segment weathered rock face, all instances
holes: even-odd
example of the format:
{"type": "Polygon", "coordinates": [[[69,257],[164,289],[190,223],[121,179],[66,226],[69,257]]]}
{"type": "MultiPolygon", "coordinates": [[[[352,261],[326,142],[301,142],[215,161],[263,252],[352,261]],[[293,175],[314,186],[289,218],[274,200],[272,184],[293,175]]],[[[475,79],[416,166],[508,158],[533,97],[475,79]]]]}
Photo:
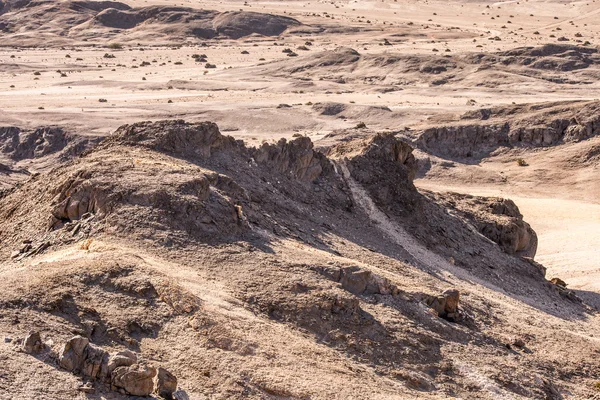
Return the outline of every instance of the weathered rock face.
{"type": "Polygon", "coordinates": [[[416,142],[417,146],[428,152],[442,157],[461,158],[478,158],[485,157],[498,148],[503,147],[509,148],[519,146],[537,147],[550,146],[568,142],[576,142],[600,135],[600,101],[579,104],[554,106],[550,105],[541,111],[518,106],[513,110],[509,108],[485,109],[467,113],[460,118],[466,122],[456,125],[428,128],[423,131],[416,142]],[[467,123],[466,121],[475,119],[480,120],[491,120],[487,123],[467,123]],[[515,119],[511,113],[518,112],[527,116],[515,119]]]}
{"type": "Polygon", "coordinates": [[[153,5],[133,8],[123,3],[115,1],[67,1],[59,3],[33,2],[27,0],[5,1],[0,3],[0,23],[7,33],[17,33],[21,28],[27,31],[26,39],[31,39],[38,33],[39,24],[36,20],[37,16],[44,15],[46,19],[54,28],[44,30],[50,40],[60,37],[69,38],[85,37],[89,39],[108,37],[119,40],[120,34],[134,32],[139,37],[162,37],[172,42],[191,36],[205,39],[222,38],[236,39],[255,34],[267,36],[277,36],[292,27],[301,25],[299,21],[289,17],[270,14],[243,11],[223,12],[185,7],[153,5]],[[90,31],[98,32],[96,37],[90,31]],[[9,9],[14,12],[6,14],[9,9]]]}
{"type": "Polygon", "coordinates": [[[328,156],[345,164],[353,179],[367,189],[379,207],[386,208],[395,204],[401,204],[405,211],[410,211],[415,204],[415,199],[418,194],[413,183],[417,168],[417,163],[412,153],[413,149],[410,145],[398,139],[393,134],[385,133],[362,139],[356,139],[339,143],[329,149],[328,156]]]}
{"type": "Polygon", "coordinates": [[[65,344],[59,354],[59,363],[60,367],[70,372],[77,374],[81,372],[85,360],[86,350],[89,343],[89,339],[79,336],[75,336],[65,344]]]}
{"type": "Polygon", "coordinates": [[[144,122],[119,127],[110,141],[124,144],[141,146],[187,158],[209,158],[214,150],[223,150],[240,145],[231,137],[222,135],[215,123],[207,122],[191,124],[181,120],[174,121],[144,122]]]}
{"type": "Polygon", "coordinates": [[[117,367],[111,375],[111,384],[117,388],[122,389],[128,394],[136,396],[148,396],[154,391],[154,377],[156,376],[157,372],[156,368],[145,365],[133,364],[134,365],[117,367]]]}
{"type": "Polygon", "coordinates": [[[24,339],[23,346],[23,351],[30,354],[34,354],[40,352],[44,347],[41,337],[39,332],[35,331],[31,331],[28,336],[24,339]]]}
{"type": "MultiPolygon", "coordinates": [[[[111,383],[114,388],[128,394],[136,396],[148,396],[154,392],[167,399],[171,399],[173,394],[177,389],[177,378],[167,370],[161,367],[157,368],[143,364],[139,364],[136,354],[128,350],[110,354],[100,347],[90,343],[88,339],[81,336],[76,336],[69,340],[63,347],[59,354],[59,366],[72,373],[94,380],[111,383]]],[[[39,332],[29,336],[26,342],[34,346],[40,346],[39,332]]]]}
{"type": "Polygon", "coordinates": [[[509,146],[509,140],[508,136],[510,128],[508,124],[502,124],[500,125],[471,125],[434,128],[427,129],[421,134],[417,143],[418,146],[434,154],[450,157],[476,157],[488,154],[500,146],[509,146]]]}
{"type": "Polygon", "coordinates": [[[160,396],[168,400],[173,399],[173,394],[177,389],[177,378],[167,370],[161,367],[157,369],[154,392],[160,396]]]}
{"type": "Polygon", "coordinates": [[[435,311],[439,317],[453,321],[457,321],[459,316],[459,309],[458,309],[460,297],[460,292],[455,289],[448,289],[438,296],[431,296],[426,299],[426,304],[435,311]]]}
{"type": "Polygon", "coordinates": [[[339,282],[342,286],[342,288],[356,295],[371,295],[375,294],[388,295],[398,295],[400,291],[397,286],[392,283],[386,278],[364,269],[354,266],[341,268],[333,267],[313,267],[314,270],[334,281],[339,282]]]}
{"type": "Polygon", "coordinates": [[[548,44],[538,47],[522,47],[499,53],[499,55],[505,57],[504,63],[517,63],[523,65],[530,65],[536,69],[543,69],[561,71],[569,71],[586,68],[591,65],[598,62],[598,49],[591,47],[586,47],[563,44],[548,44]]]}
{"type": "Polygon", "coordinates": [[[217,34],[236,39],[253,34],[259,34],[265,36],[278,36],[289,28],[301,25],[298,21],[292,18],[283,16],[253,12],[239,11],[220,13],[213,21],[213,26],[217,34]]]}
{"type": "Polygon", "coordinates": [[[32,131],[24,131],[15,127],[0,127],[0,152],[5,154],[10,158],[14,160],[18,160],[42,157],[63,150],[67,145],[69,140],[68,136],[61,128],[55,127],[42,127],[32,131]]]}
{"type": "Polygon", "coordinates": [[[536,234],[529,224],[525,222],[517,207],[513,201],[507,199],[482,197],[453,193],[433,194],[437,202],[451,209],[458,211],[462,217],[467,219],[480,233],[500,246],[506,253],[530,258],[534,258],[537,250],[538,239],[536,234]]]}
{"type": "Polygon", "coordinates": [[[281,172],[290,174],[297,179],[308,182],[313,181],[325,171],[331,170],[331,166],[325,156],[319,153],[314,150],[312,141],[307,137],[301,137],[289,142],[282,138],[276,145],[265,144],[258,149],[254,154],[255,160],[260,164],[265,164],[270,166],[281,172]]]}

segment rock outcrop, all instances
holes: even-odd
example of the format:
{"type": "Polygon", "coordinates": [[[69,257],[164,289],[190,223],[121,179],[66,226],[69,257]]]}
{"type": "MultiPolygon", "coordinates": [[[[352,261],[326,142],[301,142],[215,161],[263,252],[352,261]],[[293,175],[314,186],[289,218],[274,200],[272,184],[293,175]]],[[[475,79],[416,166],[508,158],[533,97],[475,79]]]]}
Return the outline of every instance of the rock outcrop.
{"type": "Polygon", "coordinates": [[[135,396],[148,396],[154,391],[154,379],[157,373],[156,368],[145,365],[133,364],[134,365],[117,367],[111,374],[111,384],[117,388],[122,390],[126,393],[135,396]]]}
{"type": "Polygon", "coordinates": [[[285,139],[280,139],[276,145],[265,144],[258,149],[254,155],[256,162],[268,165],[283,173],[290,174],[295,178],[304,181],[313,181],[325,171],[332,171],[331,165],[324,155],[315,151],[311,140],[307,137],[301,137],[289,142],[285,139]]]}
{"type": "Polygon", "coordinates": [[[67,371],[85,378],[110,383],[115,389],[134,396],[148,396],[154,392],[167,399],[171,398],[177,387],[177,379],[173,374],[161,367],[157,368],[144,364],[139,364],[136,354],[128,350],[110,354],[102,348],[91,343],[86,337],[77,336],[70,339],[63,347],[58,356],[59,366],[67,371]]]}
{"type": "Polygon", "coordinates": [[[427,128],[420,133],[416,143],[419,148],[437,156],[453,158],[483,158],[499,148],[526,147],[541,147],[557,145],[563,143],[576,142],[600,135],[600,102],[576,102],[569,104],[548,104],[536,107],[532,106],[518,106],[479,110],[463,115],[459,124],[451,124],[444,126],[427,128]],[[512,115],[517,113],[524,115],[516,118],[512,115]]]}
{"type": "Polygon", "coordinates": [[[26,336],[23,342],[23,346],[22,347],[23,351],[29,354],[35,354],[40,352],[44,348],[44,344],[42,340],[39,332],[35,331],[31,331],[28,336],[26,336]]]}
{"type": "Polygon", "coordinates": [[[459,317],[459,308],[460,292],[455,289],[446,289],[441,295],[435,296],[430,296],[426,298],[426,304],[434,310],[437,314],[440,317],[448,320],[454,322],[458,321],[459,317]]]}
{"type": "Polygon", "coordinates": [[[332,280],[341,284],[342,288],[356,295],[371,295],[376,294],[397,296],[400,292],[399,288],[386,278],[374,273],[371,271],[354,266],[340,268],[336,267],[329,267],[317,266],[312,269],[332,280]]]}
{"type": "Polygon", "coordinates": [[[516,255],[533,259],[537,250],[538,240],[537,235],[528,223],[524,221],[523,217],[515,203],[508,199],[483,197],[453,193],[431,194],[436,199],[435,201],[457,212],[471,224],[480,233],[500,246],[502,250],[511,255],[516,255]]]}
{"type": "Polygon", "coordinates": [[[18,161],[25,159],[38,158],[68,150],[70,157],[78,154],[84,150],[86,145],[90,144],[90,140],[80,137],[70,135],[61,128],[57,127],[42,127],[32,130],[22,130],[16,127],[0,127],[0,153],[2,153],[11,160],[18,161]]]}

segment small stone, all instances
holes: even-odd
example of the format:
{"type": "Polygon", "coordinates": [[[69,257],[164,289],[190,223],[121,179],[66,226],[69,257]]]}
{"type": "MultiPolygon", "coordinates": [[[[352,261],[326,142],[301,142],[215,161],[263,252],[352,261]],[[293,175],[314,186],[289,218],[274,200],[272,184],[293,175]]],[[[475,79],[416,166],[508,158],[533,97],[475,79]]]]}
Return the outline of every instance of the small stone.
{"type": "Polygon", "coordinates": [[[512,341],[512,345],[516,347],[521,349],[525,347],[525,341],[521,338],[516,338],[512,341]]]}
{"type": "Polygon", "coordinates": [[[110,355],[108,362],[107,371],[107,375],[111,375],[116,368],[124,366],[127,367],[137,363],[137,358],[136,354],[128,350],[126,350],[110,355]]]}
{"type": "Polygon", "coordinates": [[[173,399],[173,394],[177,389],[177,378],[171,373],[165,369],[161,367],[157,368],[157,373],[155,385],[155,392],[160,396],[166,399],[171,400],[173,399]]]}
{"type": "Polygon", "coordinates": [[[153,392],[154,386],[154,378],[157,372],[155,368],[145,365],[135,364],[128,367],[119,367],[114,370],[111,376],[111,383],[116,387],[122,389],[130,395],[139,396],[148,396],[153,392]]]}
{"type": "Polygon", "coordinates": [[[23,343],[23,351],[30,354],[34,354],[40,352],[44,346],[40,336],[39,332],[35,331],[31,331],[25,339],[23,343]]]}
{"type": "Polygon", "coordinates": [[[9,337],[5,337],[4,340],[5,343],[11,343],[13,339],[9,337]]]}
{"type": "Polygon", "coordinates": [[[567,286],[566,282],[559,278],[553,278],[550,282],[554,284],[563,288],[566,288],[567,286]]]}
{"type": "Polygon", "coordinates": [[[78,389],[80,391],[86,393],[94,393],[95,391],[95,389],[92,383],[90,382],[88,382],[84,384],[79,386],[78,389]]]}

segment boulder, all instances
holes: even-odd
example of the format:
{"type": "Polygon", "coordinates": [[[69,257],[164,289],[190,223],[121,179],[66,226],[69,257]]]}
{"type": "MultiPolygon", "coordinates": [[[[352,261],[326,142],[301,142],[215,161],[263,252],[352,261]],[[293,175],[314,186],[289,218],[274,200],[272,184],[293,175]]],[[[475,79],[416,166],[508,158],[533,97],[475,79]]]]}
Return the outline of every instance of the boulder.
{"type": "Polygon", "coordinates": [[[454,322],[458,320],[459,314],[458,305],[459,307],[460,292],[455,289],[446,289],[441,295],[435,296],[428,296],[425,303],[434,310],[437,314],[440,317],[448,320],[454,322]]]}
{"type": "Polygon", "coordinates": [[[559,278],[552,278],[550,282],[554,284],[563,288],[566,288],[567,286],[566,282],[559,278]]]}
{"type": "Polygon", "coordinates": [[[173,399],[173,394],[177,389],[177,378],[171,373],[167,370],[161,367],[157,368],[157,373],[155,381],[155,393],[164,398],[169,400],[173,399]]]}
{"type": "Polygon", "coordinates": [[[93,379],[97,379],[102,377],[102,373],[106,370],[105,366],[108,360],[108,353],[101,348],[90,343],[85,347],[83,357],[83,363],[81,372],[83,376],[92,378],[93,379]]]}
{"type": "Polygon", "coordinates": [[[113,372],[111,376],[111,382],[114,387],[125,390],[124,391],[128,394],[135,396],[148,396],[153,392],[154,386],[154,378],[157,373],[156,368],[145,365],[137,364],[132,364],[134,365],[117,367],[113,372]]]}
{"type": "Polygon", "coordinates": [[[362,294],[366,290],[369,279],[371,275],[371,271],[363,270],[357,267],[349,267],[343,269],[340,282],[345,290],[357,295],[362,294]]]}
{"type": "Polygon", "coordinates": [[[375,274],[368,270],[364,270],[357,266],[353,266],[341,268],[335,267],[327,267],[317,266],[314,270],[332,280],[341,283],[342,288],[356,295],[372,295],[376,294],[397,296],[400,292],[399,288],[386,278],[382,276],[375,274]]]}
{"type": "Polygon", "coordinates": [[[72,338],[64,345],[59,354],[59,366],[70,372],[79,373],[83,366],[86,348],[89,343],[88,339],[81,336],[76,336],[72,338]]]}
{"type": "Polygon", "coordinates": [[[40,333],[36,331],[31,331],[26,337],[23,343],[23,351],[30,354],[34,354],[39,352],[43,349],[44,345],[41,339],[40,333]]]}
{"type": "Polygon", "coordinates": [[[136,354],[128,350],[127,350],[112,354],[111,354],[108,360],[107,364],[107,368],[106,375],[110,377],[116,368],[121,367],[128,367],[132,365],[137,363],[137,358],[136,354]]]}

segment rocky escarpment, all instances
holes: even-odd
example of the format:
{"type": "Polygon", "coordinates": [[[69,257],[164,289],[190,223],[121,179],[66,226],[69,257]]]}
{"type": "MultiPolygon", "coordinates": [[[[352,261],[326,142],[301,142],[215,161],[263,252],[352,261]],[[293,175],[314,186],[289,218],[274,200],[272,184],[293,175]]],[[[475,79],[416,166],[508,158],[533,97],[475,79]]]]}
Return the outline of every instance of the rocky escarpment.
{"type": "Polygon", "coordinates": [[[75,156],[84,151],[86,147],[90,146],[99,139],[95,138],[86,138],[69,134],[63,128],[48,126],[30,130],[24,130],[17,127],[0,127],[0,154],[13,161],[19,161],[24,159],[39,158],[58,153],[64,159],[75,156]]]}
{"type": "MultiPolygon", "coordinates": [[[[437,197],[427,192],[421,193],[415,189],[412,182],[417,166],[410,146],[398,140],[391,133],[364,138],[349,138],[331,146],[328,155],[346,166],[352,178],[365,189],[373,203],[366,208],[375,206],[384,213],[384,221],[379,220],[378,224],[387,224],[389,235],[390,225],[397,224],[419,239],[438,254],[442,255],[456,265],[466,268],[473,265],[487,265],[490,270],[476,268],[473,272],[485,276],[498,267],[499,260],[495,254],[497,248],[512,256],[523,257],[534,257],[537,246],[537,238],[531,227],[522,221],[522,217],[513,202],[497,199],[480,199],[471,203],[466,202],[461,205],[463,214],[457,213],[457,201],[453,202],[454,194],[441,194],[437,197]]],[[[536,265],[521,262],[515,257],[503,259],[507,279],[512,280],[511,286],[522,286],[521,280],[526,276],[533,281],[542,278],[545,272],[536,265]],[[513,280],[512,274],[517,274],[520,278],[513,280]]]]}
{"type": "Polygon", "coordinates": [[[288,198],[325,207],[340,207],[343,211],[350,206],[348,196],[338,188],[339,180],[326,157],[313,150],[313,143],[305,137],[289,142],[283,140],[274,145],[266,144],[258,148],[248,148],[243,143],[222,135],[214,123],[189,124],[182,121],[165,121],[155,123],[140,123],[123,127],[95,149],[73,163],[53,172],[53,178],[49,180],[41,176],[33,176],[27,187],[32,197],[15,208],[11,201],[22,194],[19,190],[8,194],[2,211],[9,215],[26,216],[33,209],[37,210],[27,218],[32,222],[27,229],[19,229],[11,234],[17,242],[35,237],[40,241],[20,247],[15,257],[31,256],[31,250],[48,247],[48,243],[60,240],[71,241],[106,231],[114,233],[154,238],[159,243],[167,244],[193,239],[214,242],[232,239],[251,232],[251,225],[290,232],[275,221],[286,220],[285,225],[292,225],[307,218],[312,219],[308,210],[299,214],[296,206],[288,198]],[[48,230],[45,240],[32,232],[48,230]]]}
{"type": "MultiPolygon", "coordinates": [[[[106,233],[134,238],[149,238],[164,246],[181,245],[191,240],[212,243],[229,242],[256,235],[257,228],[285,236],[298,237],[324,249],[327,245],[301,227],[311,223],[332,230],[339,224],[351,224],[350,214],[356,210],[355,201],[336,163],[343,162],[355,181],[366,189],[379,208],[413,231],[416,236],[463,262],[464,266],[471,265],[469,252],[459,251],[466,241],[475,248],[491,246],[474,235],[468,223],[448,218],[445,205],[423,197],[412,184],[417,167],[411,146],[389,134],[342,139],[325,149],[327,156],[313,148],[312,142],[304,137],[253,148],[220,133],[216,125],[210,122],[191,124],[180,121],[162,121],[153,123],[147,122],[123,126],[97,147],[72,163],[52,172],[52,177],[33,176],[24,188],[7,193],[0,204],[0,214],[15,222],[4,224],[5,241],[16,243],[10,255],[19,260],[38,254],[59,243],[67,243],[106,233]]],[[[506,250],[514,243],[512,229],[500,229],[487,235],[506,250]]],[[[508,254],[521,254],[525,249],[520,241],[508,254]]],[[[513,260],[514,269],[530,268],[513,260]]],[[[487,261],[491,265],[500,262],[491,256],[487,261]]]]}
{"type": "MultiPolygon", "coordinates": [[[[517,214],[509,203],[473,210],[473,221],[458,213],[457,208],[418,192],[412,182],[416,167],[411,146],[391,134],[340,135],[319,153],[306,137],[253,148],[220,133],[216,124],[157,121],[123,126],[104,142],[68,163],[30,178],[0,198],[0,256],[5,274],[0,286],[1,327],[8,330],[7,338],[22,337],[34,326],[43,336],[26,341],[34,350],[42,338],[55,355],[29,357],[0,346],[0,356],[8,355],[2,372],[16,380],[35,368],[42,372],[34,392],[46,391],[49,398],[75,397],[78,390],[111,397],[116,391],[133,394],[161,393],[159,365],[177,377],[177,387],[191,398],[218,393],[222,398],[307,397],[336,397],[322,374],[358,383],[349,390],[369,399],[374,391],[363,386],[371,380],[383,379],[394,386],[378,389],[388,398],[421,398],[424,392],[461,393],[472,390],[458,376],[460,369],[445,362],[460,356],[468,363],[476,351],[479,359],[512,360],[516,355],[506,345],[504,325],[491,332],[510,313],[490,312],[490,302],[471,289],[486,285],[490,298],[507,295],[550,313],[558,302],[573,313],[581,313],[584,306],[558,294],[536,266],[516,254],[509,254],[498,244],[480,234],[475,227],[478,221],[517,214]],[[372,376],[339,374],[340,359],[359,367],[376,366],[372,376]],[[274,371],[289,373],[283,384],[274,371]],[[358,192],[370,202],[371,210],[366,210],[358,192]],[[314,365],[314,360],[326,357],[327,365],[314,365]],[[143,363],[125,351],[143,355],[143,363]],[[118,357],[125,365],[110,364],[118,357]],[[53,377],[56,387],[46,383],[53,377]]],[[[512,387],[538,398],[544,393],[544,385],[507,367],[512,387]]],[[[547,352],[535,352],[527,367],[538,375],[547,365],[547,352]]],[[[173,390],[174,380],[164,372],[161,381],[173,390]]],[[[570,360],[558,360],[560,368],[568,368],[570,360]]]]}
{"type": "Polygon", "coordinates": [[[561,104],[544,104],[536,106],[516,106],[477,110],[463,115],[459,124],[428,128],[422,131],[415,143],[421,149],[437,156],[455,158],[482,158],[497,150],[518,147],[542,147],[583,140],[600,135],[600,103],[596,101],[561,104]],[[520,114],[524,116],[514,117],[520,114]]]}
{"type": "Polygon", "coordinates": [[[528,223],[526,223],[514,202],[508,199],[480,197],[455,193],[430,194],[437,202],[456,212],[473,224],[479,232],[500,246],[505,252],[533,259],[537,250],[538,240],[535,232],[528,223]]]}

